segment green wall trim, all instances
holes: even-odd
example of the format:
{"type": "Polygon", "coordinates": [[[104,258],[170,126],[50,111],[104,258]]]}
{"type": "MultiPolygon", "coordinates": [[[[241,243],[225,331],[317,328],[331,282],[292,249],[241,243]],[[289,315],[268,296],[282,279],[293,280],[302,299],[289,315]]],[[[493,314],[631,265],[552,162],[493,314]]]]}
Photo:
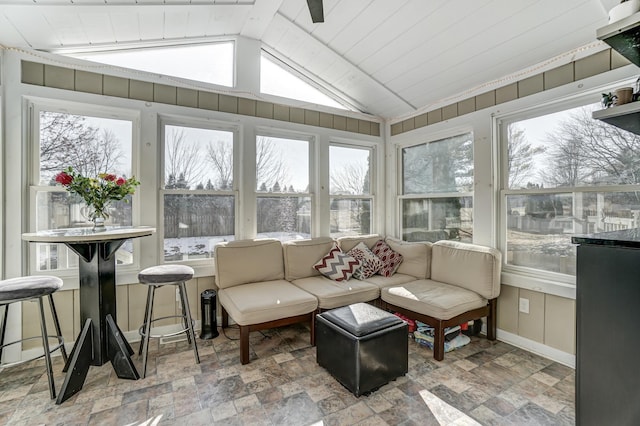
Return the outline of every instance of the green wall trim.
{"type": "Polygon", "coordinates": [[[498,88],[432,111],[424,112],[396,123],[391,124],[391,137],[400,134],[487,108],[567,84],[624,66],[631,62],[612,49],[608,49],[589,56],[529,77],[503,87],[498,88]]]}
{"type": "Polygon", "coordinates": [[[192,89],[113,76],[22,60],[21,65],[21,83],[27,84],[101,95],[181,106],[277,120],[380,137],[380,122],[360,119],[308,109],[292,107],[231,95],[192,89]]]}

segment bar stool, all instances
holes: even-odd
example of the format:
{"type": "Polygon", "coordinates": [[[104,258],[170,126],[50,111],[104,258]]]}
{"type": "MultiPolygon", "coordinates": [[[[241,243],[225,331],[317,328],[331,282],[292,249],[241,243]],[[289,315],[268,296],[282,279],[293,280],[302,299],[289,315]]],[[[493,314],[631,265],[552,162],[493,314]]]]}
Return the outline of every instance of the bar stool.
{"type": "Polygon", "coordinates": [[[193,347],[196,363],[200,363],[189,305],[185,286],[185,282],[193,277],[194,271],[191,267],[184,265],[160,265],[147,268],[141,271],[138,275],[139,282],[148,286],[147,300],[144,323],[139,329],[139,333],[142,337],[138,355],[143,355],[142,377],[146,378],[146,371],[148,352],[149,338],[159,338],[177,335],[182,333],[186,333],[189,344],[193,344],[193,347]],[[154,295],[156,288],[166,285],[174,285],[178,286],[182,310],[182,315],[174,315],[153,319],[153,307],[154,295]],[[159,335],[151,335],[151,323],[168,318],[182,318],[184,328],[175,332],[159,335]]]}
{"type": "Polygon", "coordinates": [[[59,277],[43,275],[39,276],[29,276],[10,279],[0,281],[0,306],[5,306],[0,337],[0,359],[4,347],[39,337],[25,338],[4,344],[9,305],[13,303],[31,300],[38,301],[40,315],[41,335],[44,353],[40,356],[19,362],[20,363],[34,360],[44,356],[48,378],[51,399],[56,399],[56,393],[50,353],[60,348],[65,365],[67,361],[67,353],[64,346],[64,342],[52,294],[63,286],[63,282],[59,277]],[[52,315],[57,335],[49,336],[47,331],[43,300],[43,296],[48,296],[52,315]],[[49,346],[49,338],[56,338],[59,343],[53,347],[49,346]]]}

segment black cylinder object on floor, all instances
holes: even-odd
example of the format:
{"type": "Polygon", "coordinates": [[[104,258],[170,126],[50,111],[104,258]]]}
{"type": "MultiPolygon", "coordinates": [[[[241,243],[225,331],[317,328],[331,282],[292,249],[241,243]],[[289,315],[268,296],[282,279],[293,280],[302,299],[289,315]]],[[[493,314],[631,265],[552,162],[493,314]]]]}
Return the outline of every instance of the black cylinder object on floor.
{"type": "Polygon", "coordinates": [[[202,318],[200,338],[203,339],[211,339],[217,337],[219,334],[217,327],[216,305],[217,301],[217,292],[211,289],[207,289],[201,293],[201,306],[202,318]]]}

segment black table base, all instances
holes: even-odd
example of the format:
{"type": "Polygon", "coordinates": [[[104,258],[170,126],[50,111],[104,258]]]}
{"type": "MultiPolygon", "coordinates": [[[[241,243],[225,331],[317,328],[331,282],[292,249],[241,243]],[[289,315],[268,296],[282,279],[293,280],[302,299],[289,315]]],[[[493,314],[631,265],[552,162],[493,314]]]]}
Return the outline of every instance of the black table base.
{"type": "Polygon", "coordinates": [[[134,352],[115,321],[116,315],[115,271],[115,253],[125,240],[110,240],[105,242],[67,243],[68,247],[80,256],[79,274],[80,280],[80,295],[81,319],[83,327],[63,370],[66,374],[62,387],[55,404],[60,404],[82,389],[90,366],[101,366],[109,360],[119,378],[136,380],[140,377],[130,357],[134,352]]]}

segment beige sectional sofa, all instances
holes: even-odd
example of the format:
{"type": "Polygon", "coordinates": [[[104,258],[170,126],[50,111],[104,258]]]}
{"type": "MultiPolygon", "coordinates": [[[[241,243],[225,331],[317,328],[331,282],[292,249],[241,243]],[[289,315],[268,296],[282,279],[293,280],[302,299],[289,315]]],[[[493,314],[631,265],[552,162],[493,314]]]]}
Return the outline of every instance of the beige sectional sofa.
{"type": "Polygon", "coordinates": [[[222,312],[222,326],[227,327],[229,315],[240,326],[241,364],[249,363],[249,332],[299,322],[311,321],[311,343],[314,344],[315,313],[360,302],[373,302],[382,307],[422,321],[436,328],[434,343],[434,357],[440,361],[444,355],[444,327],[487,316],[487,337],[495,340],[496,301],[500,290],[501,255],[496,249],[451,241],[441,241],[434,243],[402,241],[394,238],[368,235],[353,237],[343,237],[336,240],[327,237],[292,241],[281,243],[277,240],[242,240],[219,244],[215,249],[216,279],[222,312]],[[403,260],[393,275],[386,277],[375,275],[363,280],[352,279],[338,282],[324,276],[313,267],[337,243],[345,254],[361,242],[371,249],[379,239],[383,239],[393,251],[402,255],[403,260]]]}

